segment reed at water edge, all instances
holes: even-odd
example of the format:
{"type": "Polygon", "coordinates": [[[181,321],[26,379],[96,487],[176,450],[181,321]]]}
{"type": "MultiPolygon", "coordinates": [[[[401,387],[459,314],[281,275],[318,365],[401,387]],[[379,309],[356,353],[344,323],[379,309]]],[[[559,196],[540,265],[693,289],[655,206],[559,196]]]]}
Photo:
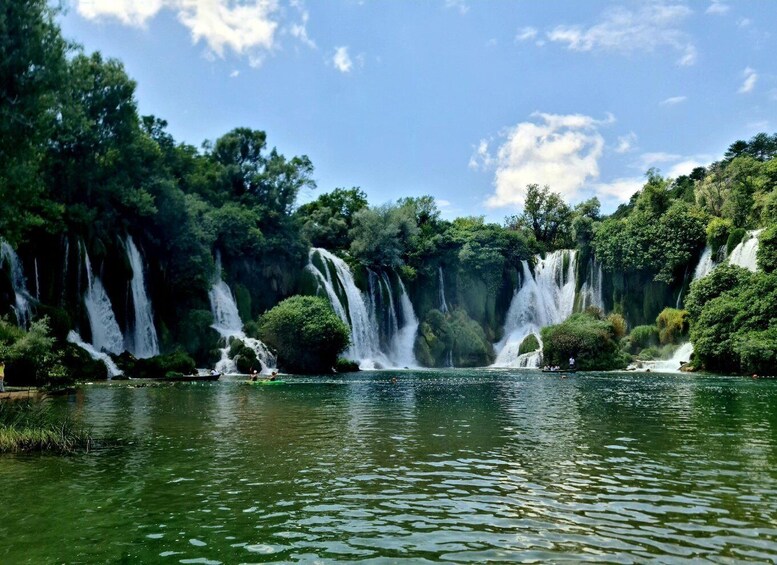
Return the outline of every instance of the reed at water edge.
{"type": "Polygon", "coordinates": [[[57,414],[46,401],[0,401],[0,453],[19,452],[36,452],[72,453],[79,451],[89,451],[94,445],[94,441],[89,430],[69,416],[57,414]]]}

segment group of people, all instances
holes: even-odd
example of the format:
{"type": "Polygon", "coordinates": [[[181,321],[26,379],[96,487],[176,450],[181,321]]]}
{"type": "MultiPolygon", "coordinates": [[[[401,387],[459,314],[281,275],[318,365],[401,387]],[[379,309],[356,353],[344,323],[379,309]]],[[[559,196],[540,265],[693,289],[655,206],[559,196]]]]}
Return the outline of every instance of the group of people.
{"type": "MultiPolygon", "coordinates": [[[[545,365],[542,369],[543,371],[556,372],[565,371],[558,365],[545,365]]],[[[567,371],[576,371],[576,363],[575,359],[572,355],[568,362],[568,367],[567,371]]]]}
{"type": "MultiPolygon", "coordinates": [[[[251,381],[254,382],[258,381],[260,376],[259,372],[255,369],[251,369],[251,381]]],[[[272,371],[271,375],[264,380],[274,381],[277,380],[277,371],[272,371]]]]}

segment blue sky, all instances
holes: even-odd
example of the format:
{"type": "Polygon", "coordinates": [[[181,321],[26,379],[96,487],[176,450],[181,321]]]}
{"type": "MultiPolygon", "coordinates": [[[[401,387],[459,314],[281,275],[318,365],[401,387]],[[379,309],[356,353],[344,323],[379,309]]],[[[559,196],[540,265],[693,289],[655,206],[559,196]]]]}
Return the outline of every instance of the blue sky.
{"type": "Polygon", "coordinates": [[[596,194],[609,212],[639,188],[649,166],[673,177],[718,159],[732,141],[777,129],[776,2],[757,1],[631,2],[422,0],[71,0],[61,22],[66,37],[121,61],[136,82],[139,111],[166,119],[175,138],[198,146],[240,125],[266,131],[269,143],[286,155],[307,154],[313,161],[318,190],[301,195],[301,202],[337,187],[361,186],[375,205],[405,196],[433,195],[445,216],[482,215],[497,222],[520,209],[526,183],[547,184],[573,204],[596,194]]]}

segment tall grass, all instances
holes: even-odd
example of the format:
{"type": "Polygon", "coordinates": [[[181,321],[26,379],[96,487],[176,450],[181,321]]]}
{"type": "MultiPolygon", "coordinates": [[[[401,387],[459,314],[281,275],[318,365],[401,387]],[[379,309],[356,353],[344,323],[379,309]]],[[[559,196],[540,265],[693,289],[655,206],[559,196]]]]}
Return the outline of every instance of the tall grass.
{"type": "Polygon", "coordinates": [[[70,417],[56,414],[47,403],[38,401],[0,401],[0,453],[13,452],[45,451],[61,453],[71,453],[77,451],[88,451],[95,444],[89,431],[70,417]]]}

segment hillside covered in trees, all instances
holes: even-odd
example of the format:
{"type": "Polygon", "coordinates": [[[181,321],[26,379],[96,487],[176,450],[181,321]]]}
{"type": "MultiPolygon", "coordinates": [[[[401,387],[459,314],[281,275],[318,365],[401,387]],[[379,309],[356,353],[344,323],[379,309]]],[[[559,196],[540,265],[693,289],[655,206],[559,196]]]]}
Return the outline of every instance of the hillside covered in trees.
{"type": "Polygon", "coordinates": [[[603,215],[596,199],[570,206],[550,187],[528,186],[524,211],[496,225],[476,216],[444,220],[432,197],[408,197],[389,204],[371,205],[361,187],[336,188],[301,206],[296,202],[302,188],[316,188],[314,165],[307,156],[284,156],[260,130],[238,127],[197,147],[174,140],[161,117],[138,115],[134,84],[119,61],[84,52],[63,37],[45,0],[9,2],[0,21],[0,232],[4,244],[0,281],[0,354],[10,360],[9,377],[31,382],[82,375],[92,360],[67,340],[71,332],[121,362],[122,351],[191,358],[199,365],[218,362],[225,336],[247,340],[260,337],[263,314],[288,297],[300,294],[326,294],[350,325],[352,358],[360,339],[376,352],[405,351],[385,358],[398,366],[414,361],[423,366],[483,366],[506,361],[505,351],[515,350],[507,365],[535,351],[541,337],[558,358],[587,349],[591,369],[624,367],[638,355],[648,359],[691,338],[698,368],[730,372],[772,372],[777,360],[777,134],[764,134],[733,143],[720,161],[673,180],[649,169],[644,187],[611,215],[603,215]],[[751,237],[758,241],[757,272],[722,262],[751,237]],[[366,337],[357,335],[357,314],[348,300],[351,284],[370,299],[364,318],[378,329],[366,337]],[[227,284],[240,319],[226,330],[216,293],[219,283],[227,284]],[[145,302],[153,334],[144,350],[140,307],[145,302]],[[538,311],[552,285],[562,296],[546,314],[538,311]],[[94,320],[111,309],[113,321],[98,337],[94,320]],[[542,327],[562,324],[575,311],[569,330],[541,333],[542,327]],[[707,276],[695,277],[703,260],[711,265],[707,276]]]}

